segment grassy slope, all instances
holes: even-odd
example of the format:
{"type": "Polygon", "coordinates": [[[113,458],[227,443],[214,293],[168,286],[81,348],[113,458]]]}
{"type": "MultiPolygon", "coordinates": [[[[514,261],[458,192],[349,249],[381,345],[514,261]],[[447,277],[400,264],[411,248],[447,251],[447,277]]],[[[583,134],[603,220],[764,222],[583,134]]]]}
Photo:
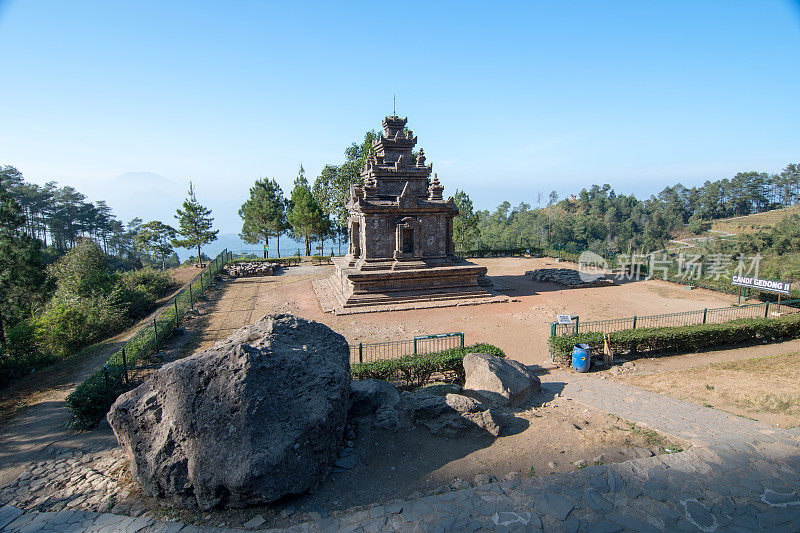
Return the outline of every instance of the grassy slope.
{"type": "Polygon", "coordinates": [[[800,205],[791,206],[791,207],[764,212],[746,216],[719,220],[712,222],[712,230],[724,231],[731,233],[751,233],[767,227],[773,226],[786,217],[795,214],[800,214],[800,205]]]}

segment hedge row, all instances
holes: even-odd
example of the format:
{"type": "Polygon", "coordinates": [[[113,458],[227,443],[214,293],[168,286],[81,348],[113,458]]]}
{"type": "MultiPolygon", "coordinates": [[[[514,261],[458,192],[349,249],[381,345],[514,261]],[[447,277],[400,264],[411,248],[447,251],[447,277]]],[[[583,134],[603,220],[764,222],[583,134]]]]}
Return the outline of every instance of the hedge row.
{"type": "Polygon", "coordinates": [[[356,363],[351,365],[351,374],[354,379],[366,379],[370,378],[388,381],[400,379],[413,386],[420,386],[427,382],[432,374],[442,372],[454,372],[461,383],[465,381],[465,372],[463,366],[463,359],[467,353],[482,353],[505,358],[504,352],[499,348],[490,344],[481,343],[461,348],[455,348],[428,354],[381,360],[365,363],[356,363]]]}
{"type": "MultiPolygon", "coordinates": [[[[800,314],[774,318],[760,318],[740,319],[727,322],[685,326],[621,330],[610,333],[609,338],[614,353],[627,353],[632,354],[646,352],[648,356],[657,353],[690,353],[704,349],[750,342],[754,340],[772,342],[796,338],[800,338],[800,314]]],[[[588,344],[596,354],[602,351],[604,342],[603,334],[599,332],[591,332],[552,337],[549,341],[550,351],[555,361],[565,363],[569,362],[575,344],[588,344]]]]}

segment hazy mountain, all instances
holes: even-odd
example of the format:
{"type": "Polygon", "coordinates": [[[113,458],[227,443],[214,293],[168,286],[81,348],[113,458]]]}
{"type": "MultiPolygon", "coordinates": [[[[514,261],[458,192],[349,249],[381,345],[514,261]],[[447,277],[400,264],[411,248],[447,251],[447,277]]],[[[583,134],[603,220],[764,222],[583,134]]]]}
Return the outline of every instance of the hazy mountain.
{"type": "Polygon", "coordinates": [[[175,182],[161,175],[150,172],[127,172],[113,179],[113,181],[126,187],[134,187],[143,188],[162,187],[166,184],[173,186],[177,185],[175,182]]]}

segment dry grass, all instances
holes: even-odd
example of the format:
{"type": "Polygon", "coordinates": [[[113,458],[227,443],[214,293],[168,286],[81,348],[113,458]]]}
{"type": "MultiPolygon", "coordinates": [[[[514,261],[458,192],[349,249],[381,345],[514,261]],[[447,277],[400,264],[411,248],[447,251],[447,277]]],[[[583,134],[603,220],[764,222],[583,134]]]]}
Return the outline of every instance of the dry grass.
{"type": "Polygon", "coordinates": [[[789,207],[746,216],[714,221],[712,224],[711,229],[719,231],[725,231],[731,233],[751,233],[767,227],[773,226],[788,216],[795,214],[800,214],[800,205],[797,205],[789,207]]]}
{"type": "Polygon", "coordinates": [[[684,399],[742,416],[784,426],[800,426],[800,354],[789,354],[729,362],[716,363],[684,370],[669,371],[627,378],[627,382],[655,392],[684,399]]]}

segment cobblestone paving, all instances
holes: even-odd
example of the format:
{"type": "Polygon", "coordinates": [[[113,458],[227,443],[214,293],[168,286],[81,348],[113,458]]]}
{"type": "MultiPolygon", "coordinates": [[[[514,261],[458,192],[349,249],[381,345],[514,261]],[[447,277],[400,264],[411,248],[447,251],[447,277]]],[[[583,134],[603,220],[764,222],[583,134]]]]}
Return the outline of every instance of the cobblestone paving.
{"type": "MultiPolygon", "coordinates": [[[[561,395],[686,441],[691,446],[686,452],[639,459],[608,465],[595,465],[569,473],[505,481],[357,510],[338,515],[322,516],[290,528],[298,532],[337,531],[566,531],[570,532],[731,531],[800,531],[800,430],[788,431],[616,383],[585,376],[571,376],[561,395]]],[[[195,527],[140,518],[66,510],[58,513],[22,512],[10,506],[0,507],[0,531],[200,531],[195,527]]],[[[551,382],[544,387],[562,387],[551,382]]]]}

